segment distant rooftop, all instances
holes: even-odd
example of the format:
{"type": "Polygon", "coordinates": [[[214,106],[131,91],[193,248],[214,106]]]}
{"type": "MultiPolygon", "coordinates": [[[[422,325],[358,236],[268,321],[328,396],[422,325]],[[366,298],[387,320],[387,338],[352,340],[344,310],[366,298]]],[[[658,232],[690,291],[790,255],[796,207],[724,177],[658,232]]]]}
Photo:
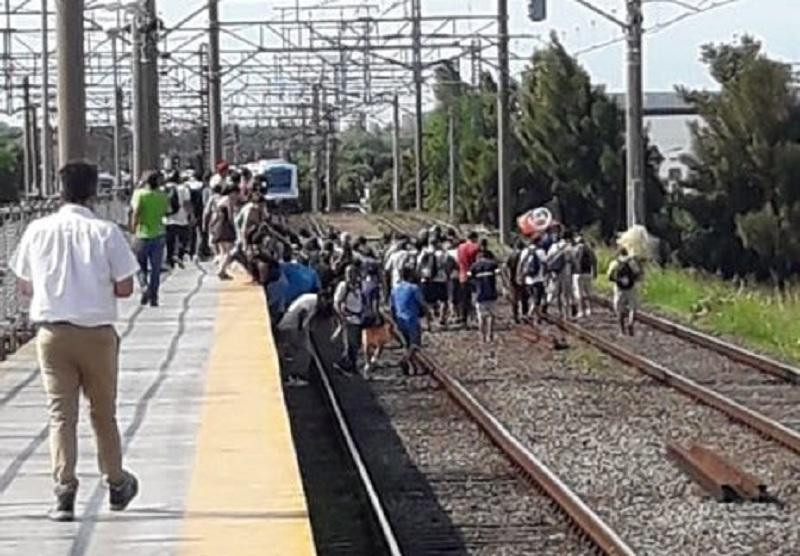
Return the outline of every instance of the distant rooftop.
{"type": "MultiPolygon", "coordinates": [[[[682,97],[677,92],[645,92],[644,97],[644,111],[646,116],[666,116],[689,115],[696,114],[695,108],[683,101],[682,97]]],[[[626,93],[610,93],[609,95],[621,108],[625,108],[626,97],[626,93]]]]}

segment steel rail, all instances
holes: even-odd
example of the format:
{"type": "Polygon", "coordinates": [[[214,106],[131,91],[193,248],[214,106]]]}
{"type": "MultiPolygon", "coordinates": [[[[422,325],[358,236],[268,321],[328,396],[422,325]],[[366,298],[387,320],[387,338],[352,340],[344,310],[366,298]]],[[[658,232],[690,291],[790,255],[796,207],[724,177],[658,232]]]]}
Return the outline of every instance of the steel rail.
{"type": "Polygon", "coordinates": [[[349,455],[353,463],[370,504],[370,508],[380,530],[383,541],[388,551],[391,556],[402,556],[403,554],[378,493],[352,434],[327,372],[319,355],[318,350],[313,338],[310,338],[311,352],[326,397],[349,455]]]}
{"type": "MultiPolygon", "coordinates": [[[[744,348],[706,333],[694,329],[659,316],[637,310],[636,320],[663,332],[688,341],[758,370],[775,376],[794,384],[800,384],[800,369],[744,348]]],[[[612,308],[612,302],[605,297],[596,296],[592,298],[600,304],[608,308],[612,308]]]]}
{"type": "Polygon", "coordinates": [[[625,541],[552,471],[542,462],[524,445],[455,378],[441,368],[429,354],[417,353],[416,359],[444,388],[453,399],[498,447],[505,456],[522,471],[527,478],[544,491],[598,548],[608,555],[635,555],[634,551],[625,541]]]}
{"type": "Polygon", "coordinates": [[[633,352],[582,327],[554,316],[544,314],[544,318],[564,331],[587,342],[604,352],[661,382],[706,405],[723,412],[731,418],[783,445],[796,453],[800,454],[800,433],[758,412],[748,408],[720,393],[704,386],[664,366],[633,352]]]}

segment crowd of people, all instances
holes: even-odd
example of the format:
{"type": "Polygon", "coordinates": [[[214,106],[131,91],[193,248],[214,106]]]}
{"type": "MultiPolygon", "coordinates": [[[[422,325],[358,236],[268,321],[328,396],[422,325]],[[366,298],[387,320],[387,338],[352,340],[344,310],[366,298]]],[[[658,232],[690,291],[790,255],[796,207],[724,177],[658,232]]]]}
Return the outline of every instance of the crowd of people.
{"type": "MultiPolygon", "coordinates": [[[[290,346],[287,382],[302,385],[308,362],[308,353],[310,317],[322,311],[333,315],[336,325],[331,338],[340,339],[344,351],[335,366],[343,373],[370,376],[394,330],[403,338],[406,350],[400,366],[409,374],[417,373],[413,355],[422,344],[423,330],[476,326],[484,343],[494,342],[497,305],[505,289],[515,321],[534,319],[554,308],[563,319],[581,318],[592,314],[592,284],[598,273],[598,259],[592,247],[582,238],[557,227],[534,240],[520,240],[505,260],[500,262],[487,241],[474,231],[461,238],[455,229],[436,226],[421,230],[417,236],[388,233],[372,244],[365,238],[331,231],[318,237],[305,229],[294,235],[282,222],[273,221],[261,241],[276,241],[281,247],[280,253],[268,248],[258,249],[260,277],[265,286],[279,345],[290,346]]],[[[611,266],[609,277],[615,287],[615,299],[623,331],[632,335],[635,288],[642,271],[635,259],[622,252],[611,266]]]]}
{"type": "Polygon", "coordinates": [[[254,281],[258,281],[259,275],[255,263],[255,247],[261,243],[259,234],[264,235],[262,224],[268,223],[269,215],[267,208],[263,178],[254,176],[247,168],[233,169],[225,162],[221,162],[213,175],[209,174],[203,180],[193,173],[185,174],[175,171],[167,175],[156,171],[145,172],[131,198],[131,229],[135,237],[134,248],[140,268],[138,275],[142,293],[141,303],[158,307],[160,278],[164,263],[170,268],[183,267],[187,259],[196,260],[213,259],[217,276],[222,280],[230,280],[229,266],[237,260],[250,274],[254,281]]]}

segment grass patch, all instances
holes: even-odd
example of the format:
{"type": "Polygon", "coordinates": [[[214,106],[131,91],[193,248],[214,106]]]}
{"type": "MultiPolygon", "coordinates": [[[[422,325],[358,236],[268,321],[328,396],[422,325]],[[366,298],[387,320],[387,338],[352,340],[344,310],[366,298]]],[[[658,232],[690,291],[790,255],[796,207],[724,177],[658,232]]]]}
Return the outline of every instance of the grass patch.
{"type": "MultiPolygon", "coordinates": [[[[800,291],[793,291],[782,297],[764,288],[751,288],[740,291],[732,284],[703,273],[679,268],[648,265],[641,294],[644,304],[683,322],[710,333],[731,336],[748,346],[796,362],[800,362],[800,291]]],[[[600,292],[609,293],[613,288],[603,272],[598,279],[597,287],[600,292]]],[[[611,251],[603,250],[599,255],[601,268],[605,269],[612,257],[611,251]]]]}

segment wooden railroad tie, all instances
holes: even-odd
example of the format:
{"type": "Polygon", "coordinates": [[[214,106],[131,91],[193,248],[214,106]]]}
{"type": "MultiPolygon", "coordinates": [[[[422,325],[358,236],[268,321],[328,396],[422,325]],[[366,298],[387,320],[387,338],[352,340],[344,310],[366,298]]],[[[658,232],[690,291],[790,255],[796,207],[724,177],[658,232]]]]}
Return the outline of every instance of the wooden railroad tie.
{"type": "Polygon", "coordinates": [[[667,442],[667,453],[674,460],[676,464],[718,501],[723,502],[740,502],[744,501],[759,502],[771,502],[776,500],[768,494],[765,483],[758,477],[739,468],[727,458],[700,444],[693,443],[686,448],[673,442],[667,442]]]}

